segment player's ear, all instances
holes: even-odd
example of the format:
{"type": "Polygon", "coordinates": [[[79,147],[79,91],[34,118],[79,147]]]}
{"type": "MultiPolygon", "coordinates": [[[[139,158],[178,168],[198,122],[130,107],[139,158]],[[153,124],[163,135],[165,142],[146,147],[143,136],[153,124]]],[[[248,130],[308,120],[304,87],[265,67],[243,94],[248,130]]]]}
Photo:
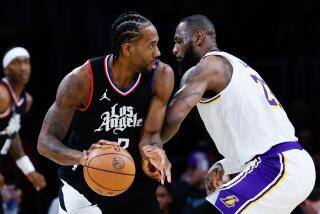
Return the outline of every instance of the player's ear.
{"type": "Polygon", "coordinates": [[[122,54],[125,56],[130,56],[131,54],[131,52],[132,48],[130,43],[128,42],[126,42],[122,44],[121,47],[122,54]]]}
{"type": "Polygon", "coordinates": [[[204,32],[200,30],[197,30],[195,34],[194,35],[194,39],[193,37],[194,41],[194,44],[197,46],[199,46],[203,43],[204,39],[204,32]]]}

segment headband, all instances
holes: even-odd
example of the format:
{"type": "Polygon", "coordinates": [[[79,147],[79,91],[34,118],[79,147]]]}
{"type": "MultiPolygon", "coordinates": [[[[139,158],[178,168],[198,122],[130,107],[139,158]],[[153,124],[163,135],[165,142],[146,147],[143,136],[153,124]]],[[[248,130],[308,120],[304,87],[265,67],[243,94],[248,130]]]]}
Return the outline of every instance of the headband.
{"type": "Polygon", "coordinates": [[[30,54],[29,53],[25,48],[21,47],[16,47],[7,52],[3,58],[3,68],[7,67],[11,62],[13,60],[18,57],[25,57],[30,58],[30,54]]]}

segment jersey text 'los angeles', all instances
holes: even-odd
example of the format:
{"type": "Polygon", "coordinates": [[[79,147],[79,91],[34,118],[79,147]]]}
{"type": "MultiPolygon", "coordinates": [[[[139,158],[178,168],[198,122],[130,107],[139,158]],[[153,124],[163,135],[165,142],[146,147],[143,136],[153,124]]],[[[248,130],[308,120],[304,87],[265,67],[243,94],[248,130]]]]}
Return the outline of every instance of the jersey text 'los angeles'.
{"type": "MultiPolygon", "coordinates": [[[[129,89],[125,90],[117,87],[112,80],[109,66],[111,55],[101,57],[89,60],[92,83],[91,84],[91,94],[89,104],[85,107],[76,111],[71,124],[71,132],[68,142],[68,146],[79,151],[88,150],[92,144],[96,143],[101,139],[117,142],[130,153],[134,160],[136,167],[136,176],[132,186],[134,187],[143,183],[148,183],[147,179],[141,169],[141,155],[139,149],[139,143],[144,121],[148,111],[150,102],[153,95],[152,88],[152,82],[155,71],[137,73],[136,77],[133,81],[129,89]]],[[[60,177],[66,181],[81,192],[87,195],[86,188],[82,182],[80,186],[74,182],[74,179],[69,180],[68,176],[77,176],[83,178],[82,170],[80,165],[74,172],[70,166],[62,166],[59,170],[60,177]]]]}

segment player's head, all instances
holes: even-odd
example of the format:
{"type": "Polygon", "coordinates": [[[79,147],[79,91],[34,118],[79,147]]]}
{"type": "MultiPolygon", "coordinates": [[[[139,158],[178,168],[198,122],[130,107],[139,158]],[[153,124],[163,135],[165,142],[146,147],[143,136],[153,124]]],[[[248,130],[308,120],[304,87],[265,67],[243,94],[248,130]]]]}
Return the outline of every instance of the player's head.
{"type": "Polygon", "coordinates": [[[209,47],[216,46],[216,36],[215,29],[213,24],[206,16],[200,15],[193,15],[184,18],[180,21],[176,29],[174,38],[175,44],[173,49],[173,53],[177,59],[180,64],[180,70],[186,71],[188,69],[193,66],[198,62],[209,47]]]}
{"type": "Polygon", "coordinates": [[[26,84],[29,80],[31,72],[30,57],[30,55],[26,49],[22,47],[15,47],[10,49],[5,53],[5,54],[2,61],[3,69],[5,76],[11,80],[9,81],[11,81],[18,84],[26,84]]]}
{"type": "Polygon", "coordinates": [[[155,64],[160,55],[160,52],[157,45],[159,39],[157,31],[153,24],[146,18],[139,14],[135,12],[129,12],[121,15],[116,19],[112,25],[111,31],[112,47],[112,51],[114,62],[115,62],[121,57],[127,60],[136,68],[138,72],[142,72],[146,70],[153,70],[156,66],[155,64]]]}

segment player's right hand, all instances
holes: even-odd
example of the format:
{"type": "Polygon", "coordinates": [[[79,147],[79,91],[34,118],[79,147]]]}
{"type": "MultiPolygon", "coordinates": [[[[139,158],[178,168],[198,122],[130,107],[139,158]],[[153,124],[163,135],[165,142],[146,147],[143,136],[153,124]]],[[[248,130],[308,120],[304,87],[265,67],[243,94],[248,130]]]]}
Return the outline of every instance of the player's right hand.
{"type": "Polygon", "coordinates": [[[149,161],[142,159],[142,169],[145,174],[149,177],[158,181],[159,183],[161,180],[161,172],[152,165],[149,161]]]}
{"type": "Polygon", "coordinates": [[[161,184],[164,184],[164,182],[167,178],[167,180],[170,184],[171,180],[171,164],[166,155],[164,150],[161,148],[154,146],[148,145],[146,145],[142,147],[142,149],[144,153],[147,157],[152,165],[161,172],[161,184]]]}
{"type": "Polygon", "coordinates": [[[92,144],[91,147],[87,150],[83,150],[83,155],[80,160],[80,164],[84,166],[88,158],[89,153],[93,150],[99,148],[103,148],[103,146],[108,145],[110,145],[119,146],[117,142],[105,140],[103,139],[100,140],[96,143],[92,144]]]}

